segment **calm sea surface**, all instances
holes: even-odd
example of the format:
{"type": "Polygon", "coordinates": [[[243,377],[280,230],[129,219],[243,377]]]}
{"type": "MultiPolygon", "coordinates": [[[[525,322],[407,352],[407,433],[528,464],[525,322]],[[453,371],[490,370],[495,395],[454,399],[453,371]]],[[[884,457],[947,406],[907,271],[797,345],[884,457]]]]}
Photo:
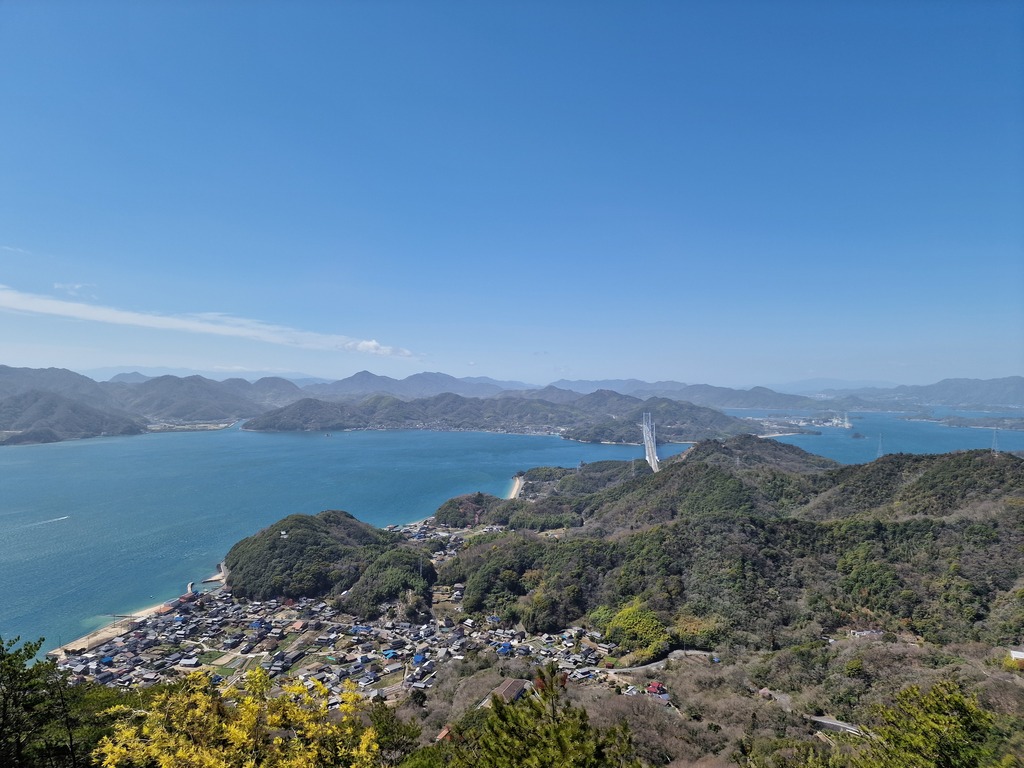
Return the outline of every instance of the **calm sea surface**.
{"type": "MultiPolygon", "coordinates": [[[[250,433],[234,428],[216,432],[173,433],[1,448],[0,457],[0,637],[46,638],[45,649],[67,642],[110,621],[113,614],[125,614],[181,594],[187,583],[209,577],[232,544],[288,514],[341,508],[376,526],[408,522],[428,516],[449,497],[478,490],[504,496],[510,489],[515,472],[537,466],[567,466],[607,459],[643,458],[641,447],[578,444],[552,437],[414,431],[289,434],[250,433]]],[[[880,452],[936,453],[967,448],[991,448],[992,430],[950,428],[926,422],[901,420],[896,414],[850,414],[853,430],[822,428],[822,435],[785,437],[780,439],[845,463],[871,462],[880,452]]],[[[997,439],[1000,450],[1024,450],[1024,432],[999,431],[997,439]]],[[[687,447],[679,445],[658,448],[663,457],[687,447]]],[[[735,415],[757,416],[763,412],[733,411],[735,415]]]]}
{"type": "MultiPolygon", "coordinates": [[[[427,518],[449,497],[478,490],[502,496],[510,492],[515,472],[537,466],[575,466],[581,461],[644,458],[641,447],[579,444],[553,437],[419,431],[267,434],[231,429],[213,432],[169,433],[1,448],[0,457],[0,637],[45,638],[44,650],[74,639],[112,620],[111,614],[125,614],[182,594],[188,582],[209,577],[232,544],[289,514],[340,508],[377,527],[427,518]]],[[[677,453],[687,446],[679,444],[662,453],[677,453]]]]}
{"type": "MultiPolygon", "coordinates": [[[[793,435],[776,438],[781,442],[797,445],[807,451],[828,457],[845,464],[864,463],[872,461],[880,455],[899,452],[920,454],[939,453],[970,449],[991,449],[994,442],[999,451],[1024,451],[1024,432],[960,427],[948,427],[935,422],[914,420],[914,413],[849,412],[848,417],[852,425],[851,429],[820,427],[807,427],[820,432],[820,435],[793,435]],[[854,439],[855,433],[863,436],[854,439]]],[[[799,416],[820,416],[821,412],[736,410],[724,409],[728,414],[740,417],[763,417],[789,413],[799,416]]],[[[935,409],[936,416],[990,417],[1008,415],[944,409],[935,409]]]]}

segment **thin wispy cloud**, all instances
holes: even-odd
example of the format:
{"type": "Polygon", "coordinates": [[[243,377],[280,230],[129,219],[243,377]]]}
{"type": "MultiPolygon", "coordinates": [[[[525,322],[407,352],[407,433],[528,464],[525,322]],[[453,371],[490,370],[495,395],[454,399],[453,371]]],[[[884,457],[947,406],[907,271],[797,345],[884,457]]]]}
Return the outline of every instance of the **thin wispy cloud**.
{"type": "Polygon", "coordinates": [[[402,348],[383,345],[374,340],[361,340],[342,335],[317,333],[218,313],[210,313],[183,315],[166,315],[126,310],[22,292],[0,284],[0,310],[55,316],[102,323],[248,339],[271,344],[315,350],[356,352],[384,356],[409,357],[413,354],[402,348]]]}
{"type": "Polygon", "coordinates": [[[93,284],[77,283],[54,283],[54,290],[66,293],[70,296],[77,298],[89,298],[96,299],[95,295],[87,292],[86,290],[95,286],[93,284]]]}

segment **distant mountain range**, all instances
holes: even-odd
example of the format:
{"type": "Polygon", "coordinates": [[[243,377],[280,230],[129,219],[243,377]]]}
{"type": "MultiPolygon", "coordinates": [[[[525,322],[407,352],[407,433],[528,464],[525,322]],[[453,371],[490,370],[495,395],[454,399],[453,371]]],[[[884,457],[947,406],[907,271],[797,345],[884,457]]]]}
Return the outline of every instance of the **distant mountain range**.
{"type": "Polygon", "coordinates": [[[931,385],[898,386],[891,388],[866,388],[850,390],[828,390],[823,393],[837,398],[854,397],[881,405],[934,405],[955,406],[964,408],[973,406],[992,407],[1024,407],[1024,377],[1014,376],[990,380],[968,379],[946,379],[931,385]]]}
{"type": "Polygon", "coordinates": [[[252,381],[236,377],[218,381],[198,375],[151,377],[138,372],[121,372],[103,383],[62,368],[35,369],[0,366],[0,442],[45,442],[110,434],[132,434],[162,426],[183,426],[251,419],[246,428],[274,430],[328,430],[383,428],[469,429],[533,433],[558,433],[574,439],[615,442],[637,442],[640,413],[653,412],[661,440],[686,441],[758,431],[753,421],[733,419],[712,408],[831,410],[907,409],[935,405],[990,409],[1024,408],[1024,376],[988,380],[948,379],[932,385],[838,390],[813,397],[781,393],[762,387],[740,389],[667,381],[649,383],[634,379],[590,381],[562,380],[542,388],[515,381],[499,381],[484,377],[458,378],[439,372],[423,372],[400,380],[363,371],[336,382],[265,377],[252,381]]]}

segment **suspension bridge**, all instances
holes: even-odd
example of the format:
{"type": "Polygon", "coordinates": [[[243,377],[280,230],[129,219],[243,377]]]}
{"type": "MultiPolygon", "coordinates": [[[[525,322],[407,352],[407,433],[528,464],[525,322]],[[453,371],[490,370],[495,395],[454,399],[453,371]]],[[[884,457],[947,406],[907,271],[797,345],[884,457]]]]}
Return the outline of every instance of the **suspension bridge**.
{"type": "Polygon", "coordinates": [[[654,472],[658,472],[660,470],[656,449],[656,444],[655,427],[650,413],[644,413],[642,426],[646,460],[649,464],[654,472]]]}

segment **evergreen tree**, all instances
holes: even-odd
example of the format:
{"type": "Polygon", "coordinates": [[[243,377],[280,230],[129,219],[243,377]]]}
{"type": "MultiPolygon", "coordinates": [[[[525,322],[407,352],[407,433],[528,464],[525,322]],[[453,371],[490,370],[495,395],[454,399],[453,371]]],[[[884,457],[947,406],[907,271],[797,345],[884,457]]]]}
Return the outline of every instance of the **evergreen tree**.
{"type": "Polygon", "coordinates": [[[20,648],[16,647],[20,638],[7,641],[0,640],[0,766],[25,766],[41,732],[55,716],[48,693],[52,662],[32,663],[42,644],[42,639],[22,644],[20,648]]]}
{"type": "Polygon", "coordinates": [[[89,764],[89,755],[101,737],[109,732],[111,718],[104,713],[124,696],[115,690],[94,684],[69,685],[66,675],[50,660],[36,661],[36,656],[43,643],[42,639],[18,646],[19,638],[5,642],[0,637],[0,766],[63,768],[78,768],[89,764]]]}
{"type": "Polygon", "coordinates": [[[378,764],[382,766],[394,766],[400,764],[403,759],[417,748],[421,728],[418,724],[401,720],[387,704],[377,700],[370,709],[370,720],[377,738],[378,748],[378,764]]]}
{"type": "Polygon", "coordinates": [[[450,750],[444,749],[436,752],[440,765],[448,764],[460,768],[636,768],[640,765],[634,756],[630,736],[625,726],[602,731],[591,726],[585,710],[571,705],[564,696],[565,678],[552,664],[541,670],[533,690],[517,702],[507,703],[498,697],[492,697],[491,709],[479,729],[464,735],[465,739],[450,750]]]}
{"type": "Polygon", "coordinates": [[[893,706],[879,709],[881,724],[869,731],[863,746],[853,757],[852,764],[855,768],[972,768],[986,764],[991,755],[986,743],[993,726],[993,717],[977,703],[976,697],[966,697],[954,681],[941,679],[925,694],[915,685],[900,692],[893,706]]]}

